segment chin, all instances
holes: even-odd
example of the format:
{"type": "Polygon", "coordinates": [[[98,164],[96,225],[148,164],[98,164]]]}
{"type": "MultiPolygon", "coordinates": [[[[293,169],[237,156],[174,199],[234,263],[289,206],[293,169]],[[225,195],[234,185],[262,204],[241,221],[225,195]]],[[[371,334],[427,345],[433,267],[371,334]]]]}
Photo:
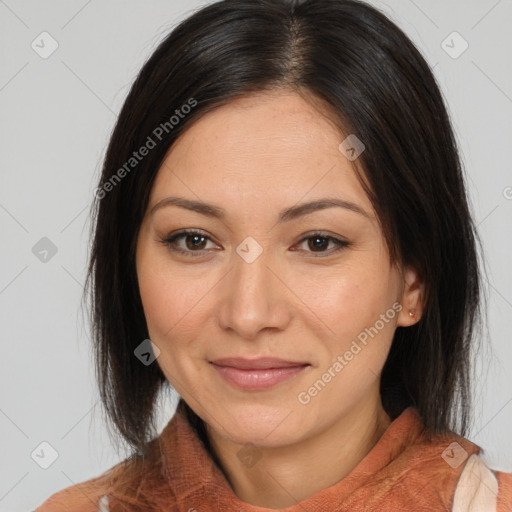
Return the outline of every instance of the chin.
{"type": "Polygon", "coordinates": [[[248,400],[238,405],[227,402],[229,413],[222,418],[216,419],[210,425],[222,424],[223,429],[217,433],[223,437],[229,436],[229,440],[234,443],[243,445],[248,444],[264,447],[273,447],[293,443],[299,436],[301,431],[304,427],[304,423],[298,413],[291,408],[281,405],[287,401],[282,401],[280,405],[252,402],[248,400]]]}

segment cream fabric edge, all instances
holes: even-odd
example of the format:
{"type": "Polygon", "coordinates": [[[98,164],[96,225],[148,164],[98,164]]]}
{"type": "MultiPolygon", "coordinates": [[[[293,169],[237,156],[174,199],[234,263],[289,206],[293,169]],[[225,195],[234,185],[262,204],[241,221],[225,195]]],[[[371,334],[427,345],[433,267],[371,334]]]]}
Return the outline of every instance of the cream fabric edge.
{"type": "Polygon", "coordinates": [[[468,459],[458,481],[455,491],[452,509],[452,512],[496,512],[497,508],[498,484],[496,476],[488,467],[479,454],[473,454],[468,459]]]}
{"type": "Polygon", "coordinates": [[[98,506],[99,504],[98,511],[96,512],[108,512],[110,511],[109,504],[109,499],[108,495],[103,495],[99,500],[98,506]]]}

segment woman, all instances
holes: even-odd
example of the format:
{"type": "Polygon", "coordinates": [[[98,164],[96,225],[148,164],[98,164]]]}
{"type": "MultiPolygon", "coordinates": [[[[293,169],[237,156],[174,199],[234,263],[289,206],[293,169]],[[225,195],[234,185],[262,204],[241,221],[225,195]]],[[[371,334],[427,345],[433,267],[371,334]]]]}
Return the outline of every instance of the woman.
{"type": "Polygon", "coordinates": [[[202,8],[174,29],[144,65],[125,102],[109,144],[95,206],[95,235],[88,276],[98,377],[103,404],[116,431],[131,446],[133,455],[98,477],[54,494],[37,511],[256,511],[274,509],[291,511],[504,510],[512,509],[512,475],[487,468],[479,447],[464,438],[469,423],[471,350],[479,328],[480,290],[476,234],[469,210],[456,144],[442,97],[428,65],[404,33],[376,9],[356,0],[224,0],[202,8]],[[160,392],[173,387],[181,397],[176,413],[160,435],[154,430],[154,405],[160,392]]]}

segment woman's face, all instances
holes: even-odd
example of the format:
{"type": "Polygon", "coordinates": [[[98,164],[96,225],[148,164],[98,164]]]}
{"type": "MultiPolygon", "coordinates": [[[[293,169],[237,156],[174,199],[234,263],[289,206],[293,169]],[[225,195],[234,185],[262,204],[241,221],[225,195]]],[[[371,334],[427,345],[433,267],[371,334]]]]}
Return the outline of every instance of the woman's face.
{"type": "Polygon", "coordinates": [[[199,416],[222,437],[235,443],[274,446],[296,443],[325,430],[353,412],[378,400],[380,375],[397,325],[409,325],[405,280],[390,260],[382,233],[370,203],[356,177],[351,161],[338,149],[344,138],[330,121],[296,93],[281,91],[248,96],[212,111],[193,124],[173,145],[157,174],[138,240],[136,262],[141,297],[151,340],[161,351],[156,361],[171,384],[199,416]],[[247,370],[216,366],[212,362],[224,358],[277,358],[300,365],[278,370],[247,370]],[[161,202],[170,197],[211,206],[200,211],[161,202]],[[341,206],[301,208],[305,204],[327,199],[340,202],[341,206]],[[177,237],[169,246],[161,242],[186,229],[200,232],[177,237]]]}

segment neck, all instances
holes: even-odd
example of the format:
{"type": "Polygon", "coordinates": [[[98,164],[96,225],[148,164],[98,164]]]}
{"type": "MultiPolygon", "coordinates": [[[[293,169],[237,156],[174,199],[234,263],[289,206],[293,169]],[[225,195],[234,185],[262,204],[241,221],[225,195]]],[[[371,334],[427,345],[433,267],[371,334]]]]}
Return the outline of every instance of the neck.
{"type": "Polygon", "coordinates": [[[292,445],[277,447],[258,447],[262,456],[255,465],[249,468],[242,464],[237,455],[241,445],[232,443],[219,435],[207,424],[206,431],[210,445],[233,491],[239,499],[251,505],[265,508],[278,509],[293,506],[316,493],[337,483],[351,472],[376,444],[391,422],[383,408],[379,397],[372,401],[366,401],[341,417],[327,429],[292,445]]]}

